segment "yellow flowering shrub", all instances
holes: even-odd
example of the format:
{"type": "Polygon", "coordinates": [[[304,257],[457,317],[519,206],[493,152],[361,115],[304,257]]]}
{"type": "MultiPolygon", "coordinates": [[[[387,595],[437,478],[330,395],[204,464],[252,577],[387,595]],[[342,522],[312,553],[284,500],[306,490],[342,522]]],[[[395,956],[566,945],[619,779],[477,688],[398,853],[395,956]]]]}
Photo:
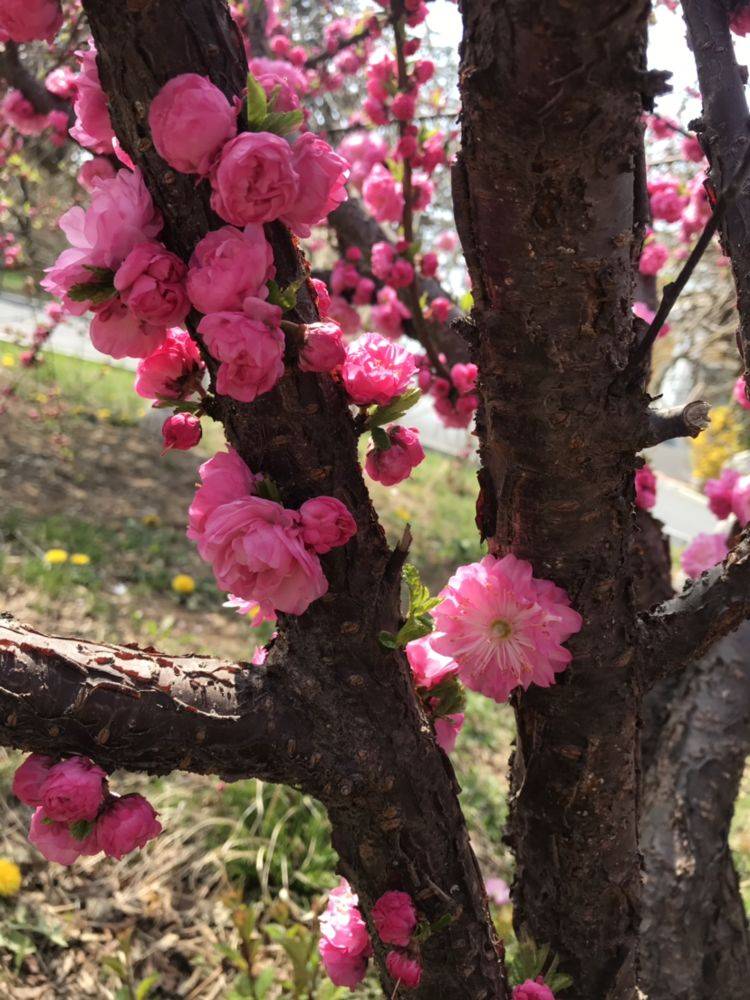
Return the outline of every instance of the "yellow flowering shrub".
{"type": "Polygon", "coordinates": [[[721,470],[731,457],[743,448],[742,437],[742,427],[737,417],[736,408],[728,406],[719,406],[712,409],[710,426],[691,443],[693,475],[702,482],[718,476],[721,470]]]}

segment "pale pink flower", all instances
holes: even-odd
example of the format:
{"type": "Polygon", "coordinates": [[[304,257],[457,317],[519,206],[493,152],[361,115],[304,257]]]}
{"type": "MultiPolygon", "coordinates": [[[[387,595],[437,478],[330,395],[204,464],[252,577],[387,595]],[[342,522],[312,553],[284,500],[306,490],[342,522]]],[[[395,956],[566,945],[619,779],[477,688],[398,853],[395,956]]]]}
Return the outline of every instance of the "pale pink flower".
{"type": "Polygon", "coordinates": [[[646,462],[642,467],[636,470],[635,477],[636,506],[644,510],[650,510],[656,505],[657,485],[656,477],[650,465],[646,462]]]}
{"type": "Polygon", "coordinates": [[[342,368],[342,377],[345,389],[352,400],[360,406],[375,404],[383,406],[402,394],[411,386],[416,370],[414,356],[406,349],[398,346],[376,333],[366,333],[349,346],[346,360],[342,368]]]}
{"type": "Polygon", "coordinates": [[[750,520],[750,475],[739,476],[734,485],[732,491],[732,512],[743,528],[750,520]]]}
{"type": "Polygon", "coordinates": [[[185,288],[184,280],[187,273],[186,264],[157,241],[146,241],[135,245],[118,269],[114,278],[114,285],[123,301],[138,319],[157,326],[171,326],[182,322],[190,310],[190,305],[185,288]]]}
{"type": "Polygon", "coordinates": [[[396,249],[389,243],[384,241],[380,241],[373,244],[371,252],[371,269],[376,278],[387,283],[389,279],[392,267],[396,257],[396,249]]]}
{"type": "Polygon", "coordinates": [[[106,772],[85,757],[75,756],[59,762],[50,768],[41,786],[41,804],[47,817],[59,822],[72,823],[81,820],[93,820],[96,816],[104,796],[106,777],[106,772]]]}
{"type": "Polygon", "coordinates": [[[512,994],[512,1000],[555,1000],[554,994],[544,982],[543,977],[539,976],[535,981],[528,979],[523,983],[514,987],[512,994]]]}
{"type": "Polygon", "coordinates": [[[404,198],[401,184],[396,181],[388,169],[382,163],[376,163],[362,186],[363,199],[367,208],[378,222],[399,222],[402,218],[404,207],[404,198]]]}
{"type": "Polygon", "coordinates": [[[327,310],[326,318],[335,321],[342,329],[346,335],[352,336],[358,332],[361,326],[360,316],[358,311],[352,306],[341,296],[335,295],[330,298],[327,310]]]}
{"type": "Polygon", "coordinates": [[[63,16],[59,0],[3,0],[0,10],[0,32],[5,32],[10,39],[20,43],[38,40],[46,40],[51,42],[62,24],[63,16]]]}
{"type": "Polygon", "coordinates": [[[312,227],[321,222],[339,205],[346,199],[345,185],[349,175],[348,163],[344,158],[333,151],[329,144],[311,132],[306,132],[299,136],[292,147],[292,164],[299,178],[298,196],[280,218],[297,236],[310,237],[312,227]]]}
{"type": "Polygon", "coordinates": [[[569,600],[564,591],[549,582],[535,579],[530,564],[511,555],[499,559],[488,555],[479,562],[460,567],[440,594],[441,602],[434,611],[436,632],[432,641],[435,650],[456,659],[461,679],[466,686],[500,702],[506,701],[511,691],[519,685],[526,689],[533,683],[546,688],[555,682],[555,674],[565,669],[573,657],[561,644],[581,629],[581,616],[569,607],[569,600]]]}
{"type": "Polygon", "coordinates": [[[161,157],[174,169],[184,173],[208,174],[213,160],[225,144],[235,136],[237,131],[236,111],[221,90],[206,77],[192,72],[175,76],[164,85],[151,103],[148,119],[155,148],[161,157]]]}
{"type": "Polygon", "coordinates": [[[435,241],[435,246],[440,250],[449,253],[455,250],[458,245],[458,238],[456,234],[449,230],[445,230],[440,233],[435,241]]]}
{"type": "MultiPolygon", "coordinates": [[[[69,294],[74,286],[91,283],[93,276],[91,270],[87,269],[86,263],[87,257],[84,251],[74,248],[68,248],[60,253],[54,265],[46,269],[46,276],[40,283],[44,289],[61,300],[62,305],[69,314],[76,315],[82,315],[92,307],[92,303],[86,300],[82,301],[70,299],[69,294]]],[[[116,295],[113,289],[112,296],[116,295]]]]}
{"type": "Polygon", "coordinates": [[[416,989],[420,984],[422,972],[422,967],[420,961],[406,953],[393,950],[386,953],[386,967],[389,975],[407,989],[416,989]]]}
{"type": "Polygon", "coordinates": [[[256,78],[267,77],[274,78],[299,94],[305,94],[309,88],[308,80],[304,71],[296,67],[290,62],[284,59],[273,59],[262,57],[254,57],[249,64],[251,70],[256,78]]]}
{"type": "Polygon", "coordinates": [[[166,337],[168,331],[165,327],[153,325],[138,319],[118,297],[96,310],[90,326],[90,338],[95,348],[101,352],[117,359],[125,357],[142,358],[153,352],[166,337]]]}
{"type": "Polygon", "coordinates": [[[656,241],[650,241],[643,248],[639,261],[639,270],[641,274],[654,276],[660,272],[666,263],[669,257],[669,251],[666,246],[656,241]]]}
{"type": "Polygon", "coordinates": [[[300,507],[301,534],[305,545],[321,555],[336,547],[346,544],[357,532],[356,522],[345,505],[335,498],[328,496],[320,496],[307,501],[300,507]]]}
{"type": "MultiPolygon", "coordinates": [[[[270,326],[260,320],[252,319],[244,313],[224,311],[205,315],[197,328],[207,348],[213,357],[220,362],[217,374],[217,392],[241,401],[248,402],[273,389],[283,374],[284,336],[278,325],[270,326]]],[[[281,310],[270,305],[268,309],[277,309],[279,322],[281,317],[281,310]]]]}
{"type": "Polygon", "coordinates": [[[28,834],[28,839],[40,852],[47,860],[70,866],[81,854],[80,844],[69,831],[67,824],[50,820],[46,817],[43,807],[39,806],[33,813],[28,834]]]}
{"type": "Polygon", "coordinates": [[[293,165],[291,148],[284,139],[271,132],[241,133],[224,146],[219,159],[211,174],[212,189],[211,205],[220,217],[237,226],[269,222],[279,218],[292,208],[300,194],[300,179],[293,165]]]}
{"type": "Polygon", "coordinates": [[[499,877],[487,879],[485,886],[489,899],[496,905],[500,906],[507,905],[511,900],[509,887],[505,880],[499,877]]]}
{"type": "Polygon", "coordinates": [[[192,413],[178,412],[167,418],[162,426],[163,454],[170,450],[188,450],[194,447],[201,441],[202,431],[200,419],[192,413]]]}
{"type": "Polygon", "coordinates": [[[709,509],[722,521],[732,513],[732,496],[735,485],[740,477],[739,471],[729,468],[724,468],[718,479],[709,479],[704,486],[704,492],[709,502],[709,509]]]}
{"type": "Polygon", "coordinates": [[[226,311],[240,311],[246,296],[265,298],[268,294],[266,283],[276,275],[272,248],[266,239],[261,225],[251,223],[242,230],[232,226],[225,226],[210,232],[198,243],[191,257],[187,282],[187,293],[194,307],[204,314],[226,311]]]}
{"type": "Polygon", "coordinates": [[[77,177],[78,182],[87,192],[92,193],[97,184],[102,180],[110,180],[114,178],[116,171],[110,160],[102,156],[97,156],[92,159],[85,161],[78,172],[77,177]]]}
{"type": "Polygon", "coordinates": [[[118,859],[135,850],[143,847],[162,832],[162,828],[157,819],[157,814],[149,802],[139,794],[133,794],[118,798],[108,805],[96,823],[96,832],[100,849],[108,856],[118,859]]]}
{"type": "Polygon", "coordinates": [[[354,989],[365,976],[367,961],[373,951],[366,925],[357,906],[359,898],[352,891],[347,881],[342,878],[338,887],[330,892],[326,909],[320,918],[320,929],[319,952],[329,977],[335,985],[354,989]]]}
{"type": "Polygon", "coordinates": [[[391,447],[382,450],[373,444],[366,456],[365,469],[370,478],[386,486],[393,486],[408,478],[412,470],[424,460],[425,453],[420,441],[418,429],[392,425],[387,432],[391,447]]]}
{"type": "Polygon", "coordinates": [[[198,472],[202,485],[197,489],[192,503],[189,509],[189,525],[186,537],[197,542],[202,538],[208,516],[220,506],[245,497],[255,493],[257,483],[262,477],[253,474],[234,449],[230,448],[228,452],[219,452],[199,467],[198,472]]]}
{"type": "Polygon", "coordinates": [[[70,100],[74,98],[76,93],[77,85],[76,73],[67,65],[62,65],[52,70],[45,79],[45,88],[51,93],[65,100],[70,100]]]}
{"type": "Polygon", "coordinates": [[[438,296],[429,302],[428,317],[437,323],[446,323],[449,319],[453,309],[453,305],[450,300],[443,296],[438,296]]]}
{"type": "Polygon", "coordinates": [[[49,124],[48,115],[37,113],[32,103],[19,90],[10,89],[0,104],[0,116],[21,134],[27,136],[40,134],[49,124]]]}
{"type": "Polygon", "coordinates": [[[685,549],[681,556],[682,569],[689,578],[694,579],[700,577],[701,573],[712,568],[718,563],[723,561],[727,555],[729,550],[725,536],[720,534],[699,533],[685,549]]]}
{"type": "Polygon", "coordinates": [[[399,891],[389,891],[380,896],[373,907],[371,916],[379,936],[384,943],[406,947],[409,943],[417,923],[417,914],[411,896],[407,893],[399,891]]]}
{"type": "Polygon", "coordinates": [[[750,401],[747,396],[744,376],[740,375],[736,381],[733,390],[733,398],[743,409],[750,410],[750,401]]]}
{"type": "Polygon", "coordinates": [[[91,41],[87,50],[77,52],[80,66],[80,71],[76,78],[76,94],[74,105],[76,120],[70,131],[70,135],[81,145],[101,155],[113,152],[113,141],[115,137],[110,118],[107,97],[101,85],[97,63],[97,52],[91,41]]]}
{"type": "Polygon", "coordinates": [[[346,136],[339,145],[337,151],[348,160],[351,167],[350,183],[359,188],[368,176],[376,163],[384,161],[389,156],[388,146],[383,140],[365,131],[356,131],[346,136]]]}
{"type": "Polygon", "coordinates": [[[299,357],[299,366],[302,371],[319,372],[330,372],[342,365],[346,359],[346,349],[343,339],[343,332],[340,326],[336,323],[330,321],[308,324],[305,328],[305,335],[304,344],[299,357]]]}
{"type": "Polygon", "coordinates": [[[184,399],[193,393],[200,382],[205,368],[195,341],[184,330],[175,329],[169,330],[163,342],[151,353],[138,363],[134,388],[139,395],[147,399],[184,399]]]}
{"type": "Polygon", "coordinates": [[[429,635],[408,643],[405,648],[406,655],[417,687],[429,690],[458,673],[458,665],[453,659],[438,652],[434,648],[432,642],[432,636],[429,635]]]}
{"type": "Polygon", "coordinates": [[[15,770],[12,786],[12,792],[23,803],[30,806],[40,806],[42,801],[41,791],[42,785],[54,762],[52,757],[33,753],[15,770]]]}
{"type": "Polygon", "coordinates": [[[447,754],[452,753],[455,748],[456,742],[465,721],[465,713],[455,713],[434,719],[435,736],[438,746],[447,754]]]}
{"type": "Polygon", "coordinates": [[[452,366],[450,372],[453,384],[458,392],[462,395],[470,394],[475,390],[477,381],[478,371],[477,365],[472,363],[457,363],[452,366]]]}

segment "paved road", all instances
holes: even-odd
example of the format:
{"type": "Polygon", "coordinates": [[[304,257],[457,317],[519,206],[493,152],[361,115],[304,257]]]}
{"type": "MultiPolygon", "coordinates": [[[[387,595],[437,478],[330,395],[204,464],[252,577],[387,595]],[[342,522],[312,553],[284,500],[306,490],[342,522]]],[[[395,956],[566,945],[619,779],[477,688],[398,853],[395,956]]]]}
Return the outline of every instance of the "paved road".
{"type": "MultiPolygon", "coordinates": [[[[709,511],[704,497],[689,485],[689,451],[685,442],[671,442],[652,450],[649,457],[657,473],[659,489],[655,515],[665,523],[668,532],[677,544],[683,545],[698,533],[716,531],[718,521],[709,511]]],[[[425,446],[442,453],[474,459],[476,440],[469,432],[443,428],[429,400],[424,399],[408,415],[409,425],[419,428],[425,446]]],[[[130,359],[115,362],[95,350],[87,335],[87,322],[83,319],[72,318],[56,328],[49,342],[50,349],[65,355],[135,369],[136,362],[130,359]]],[[[3,294],[0,298],[0,338],[15,339],[20,335],[30,337],[41,311],[30,307],[22,298],[3,294]]]]}

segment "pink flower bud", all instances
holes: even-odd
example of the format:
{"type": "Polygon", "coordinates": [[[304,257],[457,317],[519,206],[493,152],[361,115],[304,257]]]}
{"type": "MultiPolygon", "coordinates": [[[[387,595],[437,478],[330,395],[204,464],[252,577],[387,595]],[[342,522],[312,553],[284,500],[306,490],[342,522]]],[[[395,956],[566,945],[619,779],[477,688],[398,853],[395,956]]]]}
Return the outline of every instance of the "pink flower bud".
{"type": "Polygon", "coordinates": [[[327,496],[322,496],[304,502],[300,509],[302,539],[307,546],[322,554],[347,543],[357,532],[356,522],[345,505],[335,498],[327,496]]]}
{"type": "Polygon", "coordinates": [[[656,496],[657,484],[656,477],[649,465],[645,464],[643,467],[638,469],[635,474],[636,504],[639,508],[646,510],[652,509],[656,503],[656,496]]]}
{"type": "Polygon", "coordinates": [[[212,161],[225,143],[237,134],[236,113],[223,93],[207,78],[198,74],[189,73],[176,76],[163,87],[152,101],[149,112],[149,125],[157,152],[174,169],[184,173],[207,174],[212,161]]]}
{"type": "Polygon", "coordinates": [[[429,315],[431,319],[438,323],[446,323],[448,320],[453,307],[451,301],[444,297],[438,296],[430,302],[429,309],[429,315]]]}
{"type": "Polygon", "coordinates": [[[12,785],[12,793],[25,804],[31,806],[40,806],[42,801],[41,792],[42,785],[53,763],[53,757],[37,754],[31,754],[18,768],[15,773],[12,785]]]}
{"type": "Polygon", "coordinates": [[[388,280],[388,284],[395,288],[404,288],[410,286],[414,280],[414,269],[410,262],[403,258],[399,258],[393,263],[388,280]]]}
{"type": "Polygon", "coordinates": [[[386,957],[386,967],[390,976],[407,989],[416,989],[419,985],[421,980],[422,968],[419,961],[405,953],[396,951],[389,951],[386,957]]]}
{"type": "Polygon", "coordinates": [[[413,469],[424,460],[425,454],[416,429],[392,425],[387,432],[391,443],[389,448],[383,450],[373,447],[367,453],[365,468],[368,475],[385,486],[393,486],[407,478],[413,469]]]}
{"type": "Polygon", "coordinates": [[[372,909],[372,918],[379,936],[384,943],[406,947],[409,943],[417,922],[417,914],[411,896],[405,892],[395,891],[389,891],[380,896],[372,909]]]}
{"type": "Polygon", "coordinates": [[[162,427],[162,433],[164,448],[164,452],[172,449],[181,450],[188,450],[198,444],[202,436],[201,420],[192,413],[181,412],[172,415],[166,419],[162,427]]]}
{"type": "Polygon", "coordinates": [[[299,358],[299,366],[301,370],[313,372],[330,372],[342,365],[346,359],[346,350],[343,340],[343,332],[338,324],[329,321],[310,324],[305,327],[305,342],[299,358]]]}
{"type": "Polygon", "coordinates": [[[155,811],[148,801],[140,795],[134,794],[115,799],[105,810],[97,821],[96,827],[99,846],[109,857],[120,859],[126,854],[144,846],[147,842],[160,834],[162,830],[155,811]]]}
{"type": "Polygon", "coordinates": [[[427,252],[422,255],[420,265],[421,272],[426,277],[434,277],[437,271],[438,265],[438,258],[436,253],[432,252],[427,252]]]}
{"type": "Polygon", "coordinates": [[[104,796],[106,779],[106,772],[86,758],[77,756],[65,760],[51,767],[41,787],[41,804],[47,817],[63,823],[72,823],[81,820],[93,820],[96,816],[104,796]]]}
{"type": "Polygon", "coordinates": [[[184,330],[175,329],[169,331],[165,340],[150,354],[138,363],[134,387],[136,392],[145,399],[185,399],[194,392],[200,382],[205,367],[196,343],[184,330]]]}
{"type": "Polygon", "coordinates": [[[32,817],[28,835],[29,840],[47,860],[69,866],[81,855],[80,844],[69,831],[67,824],[51,820],[44,814],[44,809],[40,806],[35,811],[32,817]]]}
{"type": "Polygon", "coordinates": [[[528,979],[523,983],[514,987],[512,995],[512,1000],[555,1000],[554,994],[544,982],[543,977],[540,976],[535,980],[528,979]]]}

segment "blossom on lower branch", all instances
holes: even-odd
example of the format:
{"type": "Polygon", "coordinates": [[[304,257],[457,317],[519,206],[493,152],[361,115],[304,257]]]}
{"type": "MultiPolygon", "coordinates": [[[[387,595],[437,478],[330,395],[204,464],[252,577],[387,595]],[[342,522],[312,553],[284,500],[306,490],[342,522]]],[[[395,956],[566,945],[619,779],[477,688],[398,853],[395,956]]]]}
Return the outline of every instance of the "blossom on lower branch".
{"type": "Polygon", "coordinates": [[[296,510],[285,508],[278,502],[257,495],[262,478],[251,473],[236,452],[220,453],[199,468],[203,485],[199,487],[189,512],[188,537],[196,542],[200,555],[211,564],[219,587],[241,600],[258,603],[262,620],[272,619],[276,611],[298,615],[304,613],[312,602],[327,592],[328,584],[321,567],[319,555],[345,544],[356,532],[356,524],[351,514],[341,502],[331,497],[312,498],[296,510]]]}
{"type": "Polygon", "coordinates": [[[582,618],[570,605],[568,595],[551,581],[534,578],[530,564],[511,555],[499,559],[489,554],[479,562],[460,567],[440,594],[441,600],[434,611],[436,633],[430,638],[433,649],[456,660],[460,678],[466,686],[499,702],[505,702],[514,688],[520,686],[526,689],[533,683],[546,688],[554,683],[556,673],[565,670],[573,655],[561,644],[582,628],[582,618]]]}
{"type": "Polygon", "coordinates": [[[29,839],[48,860],[70,866],[79,856],[95,855],[103,851],[107,856],[119,859],[134,850],[142,847],[162,831],[153,807],[140,795],[117,796],[109,792],[106,773],[86,757],[76,756],[56,762],[50,756],[31,754],[16,771],[11,790],[25,804],[36,807],[29,830],[29,839]]]}
{"type": "Polygon", "coordinates": [[[512,995],[512,1000],[556,1000],[552,991],[544,982],[541,976],[534,980],[527,979],[525,982],[514,987],[512,995]]]}
{"type": "Polygon", "coordinates": [[[347,880],[342,878],[339,886],[330,892],[326,911],[320,916],[320,929],[319,952],[329,977],[334,984],[354,989],[365,976],[368,958],[372,953],[372,946],[366,925],[358,908],[358,896],[352,892],[347,880]]]}

